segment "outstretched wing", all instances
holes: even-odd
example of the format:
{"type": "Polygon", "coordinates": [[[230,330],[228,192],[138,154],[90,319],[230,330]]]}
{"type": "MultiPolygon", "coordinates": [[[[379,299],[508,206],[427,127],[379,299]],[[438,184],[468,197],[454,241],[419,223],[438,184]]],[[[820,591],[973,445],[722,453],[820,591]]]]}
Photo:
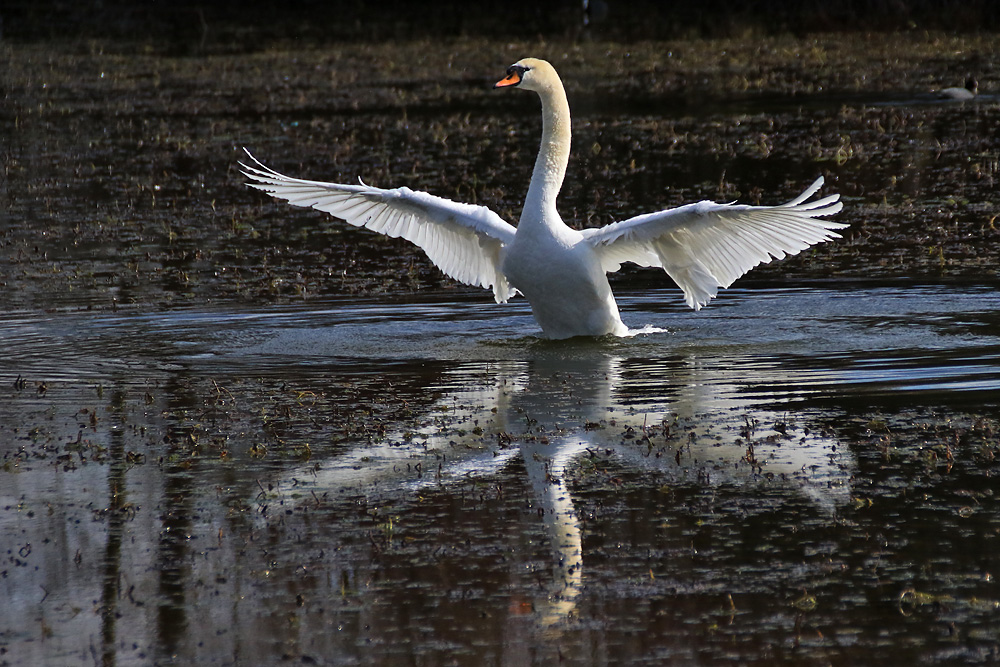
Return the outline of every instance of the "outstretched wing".
{"type": "Polygon", "coordinates": [[[821,176],[797,198],[777,206],[758,206],[722,204],[706,201],[635,217],[600,228],[583,230],[583,234],[596,250],[606,272],[616,272],[624,262],[663,268],[684,292],[687,305],[698,310],[716,296],[719,287],[725,288],[758,264],[796,254],[814,244],[841,237],[832,230],[846,228],[847,224],[817,219],[837,213],[843,208],[837,194],[806,202],[824,184],[821,176]]]}
{"type": "Polygon", "coordinates": [[[434,264],[447,275],[462,283],[492,289],[497,303],[504,302],[517,293],[500,271],[503,250],[513,239],[516,229],[486,207],[460,203],[403,187],[387,190],[363,185],[348,185],[292,178],[267,167],[244,149],[256,166],[241,163],[243,174],[252,181],[246,184],[296,206],[316,208],[358,227],[364,227],[391,237],[401,237],[419,246],[434,264]]]}

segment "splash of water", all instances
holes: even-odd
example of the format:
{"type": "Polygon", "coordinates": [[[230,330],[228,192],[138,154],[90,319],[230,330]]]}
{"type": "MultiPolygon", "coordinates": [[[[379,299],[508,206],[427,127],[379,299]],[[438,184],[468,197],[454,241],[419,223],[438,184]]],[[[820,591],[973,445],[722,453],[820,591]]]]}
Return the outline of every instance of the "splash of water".
{"type": "Polygon", "coordinates": [[[647,324],[637,329],[629,329],[624,337],[633,337],[641,335],[645,335],[661,333],[672,333],[671,330],[647,324]]]}

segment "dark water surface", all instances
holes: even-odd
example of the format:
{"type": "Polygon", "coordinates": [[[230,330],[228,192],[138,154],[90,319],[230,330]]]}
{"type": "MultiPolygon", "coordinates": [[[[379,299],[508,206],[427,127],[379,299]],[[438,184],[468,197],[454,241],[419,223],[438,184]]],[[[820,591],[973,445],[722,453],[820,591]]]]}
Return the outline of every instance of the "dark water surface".
{"type": "Polygon", "coordinates": [[[182,309],[158,315],[69,313],[5,316],[0,331],[17,354],[3,353],[3,368],[46,383],[5,389],[2,510],[5,553],[5,644],[12,662],[87,662],[110,651],[119,661],[252,661],[246,656],[303,656],[328,664],[420,662],[546,663],[561,654],[576,662],[842,660],[907,653],[920,662],[993,656],[1000,619],[994,580],[1000,525],[995,487],[1000,379],[1000,297],[993,289],[916,287],[731,291],[699,315],[664,306],[675,294],[664,291],[622,296],[628,320],[667,329],[622,340],[549,342],[533,337],[529,312],[474,300],[397,303],[352,300],[250,311],[182,309]]]}
{"type": "Polygon", "coordinates": [[[801,91],[781,87],[804,57],[827,63],[849,46],[827,43],[762,48],[761,63],[788,47],[788,71],[729,72],[761,90],[733,93],[727,73],[699,98],[657,89],[658,77],[705,70],[701,60],[672,65],[638,53],[637,79],[594,93],[581,88],[582,73],[620,47],[572,47],[562,66],[576,113],[573,161],[561,205],[565,217],[590,225],[697,198],[784,201],[821,173],[844,200],[845,239],[756,271],[697,314],[661,273],[626,271],[614,283],[632,338],[552,342],[541,339],[524,301],[495,305],[488,293],[453,287],[405,245],[351,230],[245,190],[232,167],[244,143],[279,169],[316,178],[363,176],[376,185],[405,184],[517,214],[539,133],[528,97],[490,97],[484,74],[510,64],[512,46],[486,45],[477,56],[498,67],[406,79],[427,53],[403,62],[362,49],[376,81],[366,85],[336,50],[183,59],[11,48],[0,235],[0,615],[0,664],[282,664],[377,665],[668,664],[979,664],[1000,661],[1000,302],[996,216],[1000,113],[993,60],[981,59],[983,98],[967,105],[938,104],[914,84],[966,66],[956,45],[894,90],[879,76],[821,68],[801,91]]]}

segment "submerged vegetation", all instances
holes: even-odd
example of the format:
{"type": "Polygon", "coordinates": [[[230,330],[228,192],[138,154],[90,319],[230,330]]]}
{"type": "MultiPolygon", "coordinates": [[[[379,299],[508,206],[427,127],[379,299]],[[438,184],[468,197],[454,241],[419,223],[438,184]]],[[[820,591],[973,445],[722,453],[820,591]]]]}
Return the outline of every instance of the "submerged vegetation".
{"type": "Polygon", "coordinates": [[[639,212],[702,198],[773,203],[823,172],[847,204],[852,226],[844,241],[751,275],[751,279],[837,276],[851,279],[977,277],[1000,260],[991,193],[995,191],[1000,157],[994,136],[996,108],[988,93],[1000,85],[992,38],[909,33],[901,35],[824,35],[801,39],[555,44],[457,42],[359,45],[188,58],[108,53],[99,41],[52,46],[7,45],[5,131],[12,138],[3,153],[5,215],[0,283],[24,285],[1,296],[12,307],[35,292],[71,294],[74,302],[103,307],[147,300],[165,305],[183,299],[282,299],[330,294],[405,291],[443,283],[424,258],[402,244],[357,233],[320,217],[277,209],[241,189],[234,166],[245,144],[289,172],[425,189],[443,196],[487,205],[515,220],[523,193],[507,184],[527,182],[534,132],[526,101],[494,96],[488,85],[498,69],[529,51],[548,56],[561,68],[577,118],[570,175],[561,200],[565,217],[576,225],[599,225],[639,212]],[[975,70],[984,94],[976,104],[940,104],[928,95],[934,88],[959,81],[975,70]]]}

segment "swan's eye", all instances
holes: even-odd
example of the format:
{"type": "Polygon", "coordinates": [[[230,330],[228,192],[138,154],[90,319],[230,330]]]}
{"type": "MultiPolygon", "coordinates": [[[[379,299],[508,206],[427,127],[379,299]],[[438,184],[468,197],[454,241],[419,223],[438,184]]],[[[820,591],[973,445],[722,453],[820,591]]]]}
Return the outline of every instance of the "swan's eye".
{"type": "Polygon", "coordinates": [[[512,65],[507,69],[506,73],[508,76],[512,76],[517,75],[518,80],[522,79],[525,72],[531,69],[528,67],[517,65],[512,65]]]}

